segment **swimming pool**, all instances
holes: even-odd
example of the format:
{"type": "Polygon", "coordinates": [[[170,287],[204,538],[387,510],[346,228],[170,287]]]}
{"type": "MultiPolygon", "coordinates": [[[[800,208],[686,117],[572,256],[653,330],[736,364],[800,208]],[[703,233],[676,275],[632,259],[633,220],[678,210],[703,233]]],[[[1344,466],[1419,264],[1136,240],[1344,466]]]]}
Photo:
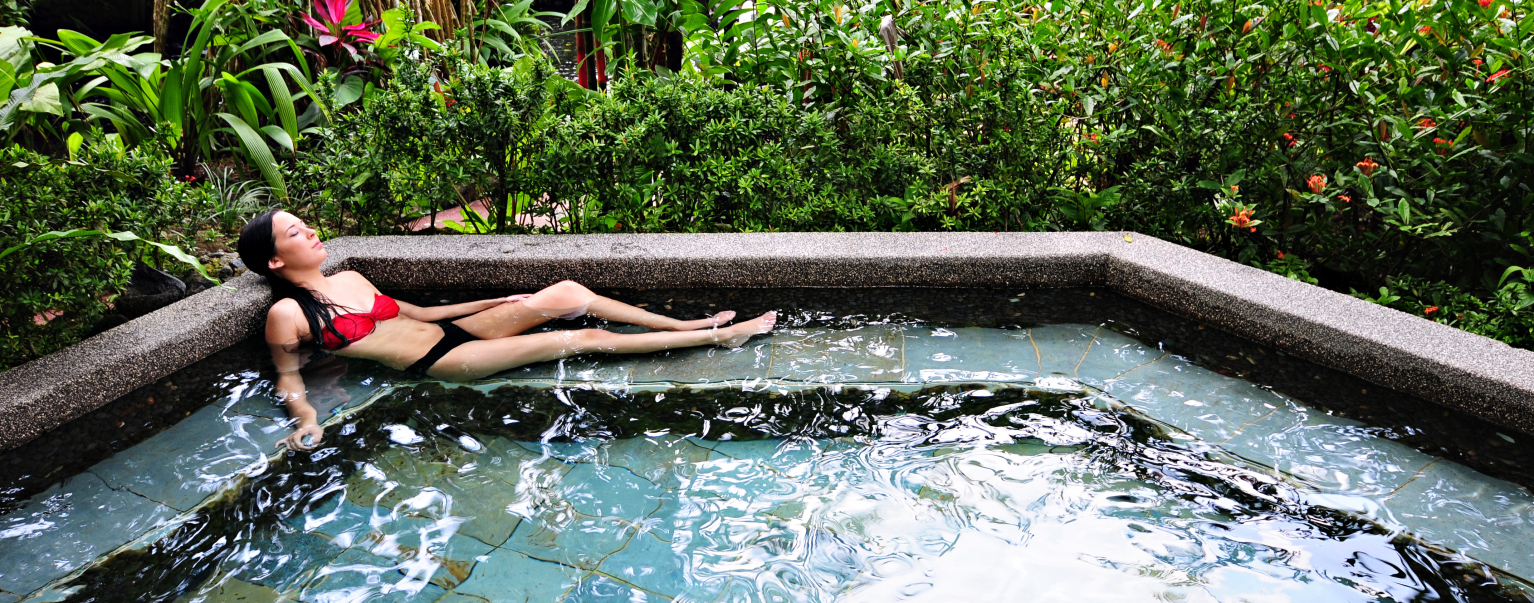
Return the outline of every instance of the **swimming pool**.
{"type": "MultiPolygon", "coordinates": [[[[877,291],[836,303],[783,291],[755,296],[787,311],[781,332],[741,350],[694,350],[636,358],[594,356],[520,369],[468,387],[413,383],[375,367],[351,366],[317,397],[334,418],[322,451],[269,459],[264,452],[285,433],[258,366],[229,371],[214,400],[174,426],[28,498],[0,520],[1,590],[79,600],[275,600],[284,595],[304,600],[900,600],[1101,599],[1228,600],[1241,595],[1286,599],[1521,600],[1530,571],[1527,491],[1422,451],[1421,426],[1368,424],[1327,413],[1217,366],[1163,350],[1172,337],[1129,322],[1055,322],[1119,303],[1094,290],[1056,295],[994,291],[892,294],[910,311],[878,313],[877,291]],[[847,313],[841,302],[876,310],[847,313]]],[[[635,296],[689,311],[724,302],[717,293],[646,292],[635,296]]],[[[1285,364],[1253,350],[1232,361],[1254,367],[1285,364]]]]}

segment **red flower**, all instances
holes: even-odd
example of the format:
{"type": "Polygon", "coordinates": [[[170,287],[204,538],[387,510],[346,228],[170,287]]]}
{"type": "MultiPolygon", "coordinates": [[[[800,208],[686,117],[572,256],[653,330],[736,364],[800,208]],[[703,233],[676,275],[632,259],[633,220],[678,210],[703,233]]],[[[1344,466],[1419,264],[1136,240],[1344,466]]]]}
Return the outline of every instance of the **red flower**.
{"type": "Polygon", "coordinates": [[[1277,250],[1277,258],[1281,260],[1284,259],[1285,255],[1280,249],[1278,252],[1277,250]]]}
{"type": "Polygon", "coordinates": [[[1418,33],[1426,34],[1431,33],[1431,26],[1424,26],[1418,29],[1418,33]]]}
{"type": "Polygon", "coordinates": [[[1488,8],[1491,4],[1493,0],[1478,0],[1478,4],[1483,8],[1488,8]]]}
{"type": "Polygon", "coordinates": [[[1362,171],[1366,177],[1371,177],[1375,170],[1379,165],[1371,157],[1367,157],[1363,160],[1355,164],[1362,171]]]}
{"type": "Polygon", "coordinates": [[[1290,133],[1285,133],[1282,135],[1286,142],[1285,147],[1291,147],[1298,143],[1290,133]]]}
{"type": "Polygon", "coordinates": [[[1472,62],[1474,65],[1478,66],[1483,64],[1483,61],[1480,59],[1473,59],[1472,62]]]}
{"type": "Polygon", "coordinates": [[[1433,142],[1435,144],[1442,144],[1440,145],[1452,144],[1451,141],[1441,138],[1434,137],[1433,142]]]}
{"type": "Polygon", "coordinates": [[[1324,175],[1316,174],[1307,178],[1306,182],[1308,187],[1312,193],[1319,194],[1323,192],[1327,184],[1326,178],[1324,175]]]}
{"type": "Polygon", "coordinates": [[[1425,129],[1428,128],[1436,127],[1437,123],[1433,120],[1428,118],[1423,118],[1418,121],[1418,126],[1425,129]]]}
{"type": "Polygon", "coordinates": [[[1347,195],[1342,194],[1338,194],[1338,198],[1346,203],[1350,203],[1351,201],[1351,197],[1347,195]]]}
{"type": "Polygon", "coordinates": [[[1322,72],[1328,72],[1332,69],[1329,66],[1325,65],[1320,65],[1319,68],[1322,72]]]}
{"type": "Polygon", "coordinates": [[[1098,134],[1093,133],[1087,133],[1087,138],[1091,143],[1096,144],[1099,140],[1098,134]]]}
{"type": "Polygon", "coordinates": [[[1429,315],[1439,310],[1439,306],[1430,306],[1424,309],[1424,314],[1429,315]]]}
{"type": "Polygon", "coordinates": [[[1509,74],[1511,70],[1504,68],[1487,78],[1487,83],[1493,83],[1497,80],[1502,78],[1509,74]]]}

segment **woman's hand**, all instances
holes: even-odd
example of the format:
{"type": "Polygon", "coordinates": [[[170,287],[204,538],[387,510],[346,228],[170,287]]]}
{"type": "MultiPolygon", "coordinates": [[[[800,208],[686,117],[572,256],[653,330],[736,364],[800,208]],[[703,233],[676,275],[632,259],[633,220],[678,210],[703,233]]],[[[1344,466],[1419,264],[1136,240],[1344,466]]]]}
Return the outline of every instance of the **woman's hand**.
{"type": "Polygon", "coordinates": [[[275,447],[285,447],[291,450],[312,450],[322,442],[323,427],[316,423],[311,423],[306,425],[302,425],[291,434],[277,443],[275,447]],[[304,443],[305,436],[309,436],[313,439],[308,443],[304,443]]]}
{"type": "Polygon", "coordinates": [[[533,294],[517,294],[503,298],[499,298],[497,301],[501,303],[517,303],[530,298],[533,294]]]}

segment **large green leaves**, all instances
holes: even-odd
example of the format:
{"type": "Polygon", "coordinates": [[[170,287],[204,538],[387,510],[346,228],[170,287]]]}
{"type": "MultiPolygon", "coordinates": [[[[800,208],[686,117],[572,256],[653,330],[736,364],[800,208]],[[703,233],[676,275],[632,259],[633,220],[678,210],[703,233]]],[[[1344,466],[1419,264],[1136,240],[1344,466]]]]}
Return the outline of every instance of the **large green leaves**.
{"type": "Polygon", "coordinates": [[[288,198],[288,193],[280,170],[264,138],[249,123],[237,116],[221,112],[216,114],[221,120],[225,121],[238,138],[248,159],[261,173],[277,196],[285,202],[288,198]]]}
{"type": "Polygon", "coordinates": [[[125,242],[137,241],[155,247],[175,259],[191,267],[202,276],[215,283],[219,282],[209,276],[202,264],[197,259],[176,246],[145,239],[131,232],[115,232],[100,230],[71,229],[66,231],[51,231],[0,251],[0,260],[33,245],[60,239],[91,237],[102,237],[125,242]]]}

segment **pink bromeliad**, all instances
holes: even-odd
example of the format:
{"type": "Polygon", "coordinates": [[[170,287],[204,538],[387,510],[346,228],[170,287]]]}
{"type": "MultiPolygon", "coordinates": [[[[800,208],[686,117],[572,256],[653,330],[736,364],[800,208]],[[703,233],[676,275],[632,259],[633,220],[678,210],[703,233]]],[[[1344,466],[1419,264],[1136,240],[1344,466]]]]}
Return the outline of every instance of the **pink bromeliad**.
{"type": "Polygon", "coordinates": [[[354,56],[358,53],[354,44],[375,41],[380,35],[367,29],[375,23],[365,22],[353,25],[344,25],[343,22],[353,0],[314,0],[313,5],[318,19],[309,14],[304,14],[303,19],[310,26],[318,31],[319,45],[323,47],[338,43],[354,56]]]}

